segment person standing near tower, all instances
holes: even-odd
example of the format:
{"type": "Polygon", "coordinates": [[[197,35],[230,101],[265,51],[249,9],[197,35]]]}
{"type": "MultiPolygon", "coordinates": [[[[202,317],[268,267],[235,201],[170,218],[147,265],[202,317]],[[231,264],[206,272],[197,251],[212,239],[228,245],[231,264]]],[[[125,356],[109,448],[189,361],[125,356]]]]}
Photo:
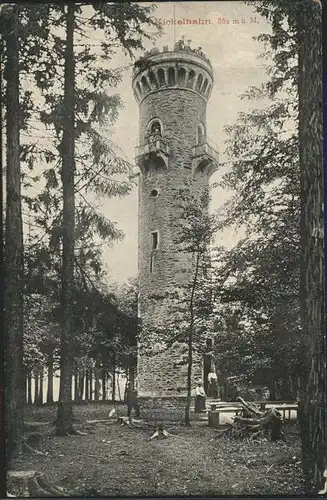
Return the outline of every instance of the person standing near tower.
{"type": "Polygon", "coordinates": [[[205,391],[201,382],[199,381],[195,390],[195,413],[200,413],[205,410],[206,404],[206,395],[205,391]]]}
{"type": "Polygon", "coordinates": [[[216,373],[212,370],[208,375],[209,388],[208,393],[209,396],[215,398],[219,397],[218,396],[217,377],[216,373]]]}
{"type": "Polygon", "coordinates": [[[136,418],[140,418],[140,410],[137,398],[137,392],[133,387],[131,383],[128,383],[126,390],[126,400],[128,412],[127,411],[128,417],[131,417],[132,410],[134,409],[136,418]]]}

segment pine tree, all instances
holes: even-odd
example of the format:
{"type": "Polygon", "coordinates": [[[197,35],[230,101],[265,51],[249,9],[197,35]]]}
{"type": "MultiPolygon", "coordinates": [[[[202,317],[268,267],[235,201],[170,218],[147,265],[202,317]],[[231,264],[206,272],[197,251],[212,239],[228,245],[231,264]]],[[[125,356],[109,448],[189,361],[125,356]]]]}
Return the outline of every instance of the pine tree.
{"type": "Polygon", "coordinates": [[[321,4],[307,0],[302,2],[302,8],[298,14],[299,44],[299,128],[300,150],[301,192],[301,301],[303,332],[307,342],[309,358],[303,373],[305,377],[301,398],[303,463],[307,490],[314,493],[321,488],[324,471],[327,467],[326,422],[325,412],[326,406],[326,365],[324,276],[325,278],[324,255],[324,217],[323,213],[324,193],[323,159],[322,68],[322,25],[321,4]]]}
{"type": "Polygon", "coordinates": [[[301,0],[292,4],[286,0],[269,0],[257,2],[247,2],[271,22],[272,34],[261,37],[271,45],[275,65],[274,78],[271,86],[272,94],[285,82],[285,76],[289,77],[293,85],[298,85],[298,104],[299,114],[298,131],[300,162],[300,176],[301,220],[300,224],[301,248],[301,267],[300,290],[303,362],[301,368],[302,385],[300,407],[300,415],[302,442],[303,468],[308,492],[316,492],[321,486],[322,476],[327,464],[326,447],[326,420],[324,416],[326,405],[326,362],[324,296],[324,251],[323,228],[323,196],[324,190],[322,148],[322,72],[321,41],[322,27],[321,2],[313,0],[301,0]],[[290,64],[291,58],[297,58],[298,65],[290,64]]]}
{"type": "MultiPolygon", "coordinates": [[[[62,274],[63,284],[61,316],[65,322],[62,344],[70,349],[61,348],[66,357],[62,363],[65,367],[61,391],[66,402],[72,397],[68,389],[68,380],[71,376],[75,332],[73,312],[78,284],[87,289],[94,280],[100,287],[103,276],[100,247],[94,238],[110,241],[123,236],[114,224],[104,217],[86,197],[88,190],[100,196],[122,196],[130,191],[131,185],[127,178],[130,168],[129,163],[122,158],[105,131],[106,138],[99,128],[115,121],[121,104],[119,96],[108,92],[108,86],[115,87],[122,77],[122,71],[103,68],[102,58],[110,59],[120,46],[130,54],[142,47],[143,37],[149,37],[142,26],[155,24],[150,16],[152,8],[135,5],[97,5],[90,7],[75,5],[72,28],[72,36],[76,41],[72,49],[75,65],[74,78],[67,88],[67,74],[62,73],[62,62],[66,59],[65,48],[68,42],[56,34],[56,28],[66,22],[67,14],[63,6],[50,6],[46,12],[47,40],[33,62],[32,76],[44,99],[44,106],[40,109],[33,109],[32,113],[53,135],[52,143],[40,148],[33,140],[23,146],[22,162],[31,171],[40,159],[45,168],[42,176],[25,175],[25,185],[35,187],[39,183],[44,185],[35,197],[24,196],[26,204],[35,214],[33,223],[44,230],[45,239],[34,237],[31,243],[30,263],[36,260],[37,252],[42,258],[42,264],[50,272],[40,280],[41,270],[34,283],[44,290],[50,285],[55,293],[61,268],[61,250],[64,245],[62,274]],[[68,175],[67,147],[67,104],[72,103],[67,97],[68,87],[74,102],[74,120],[71,126],[70,145],[73,149],[74,171],[70,160],[70,171],[68,175]],[[94,50],[89,36],[95,29],[102,34],[101,50],[94,50]],[[68,218],[71,231],[76,219],[75,230],[69,239],[68,218]],[[62,182],[64,196],[62,201],[60,186],[62,182]],[[67,212],[68,198],[70,203],[70,217],[67,212]],[[67,263],[67,243],[70,250],[67,263]]],[[[61,420],[68,420],[73,415],[67,404],[61,403],[58,415],[56,432],[65,434],[73,429],[69,424],[62,425],[61,420]]],[[[27,7],[24,12],[29,21],[35,21],[35,12],[27,7]]],[[[31,47],[27,47],[26,53],[31,57],[36,55],[31,47]]]]}
{"type": "Polygon", "coordinates": [[[5,11],[0,11],[6,20],[4,38],[6,45],[6,64],[5,68],[6,86],[6,131],[7,135],[6,180],[6,212],[5,235],[5,276],[4,299],[4,318],[6,369],[6,418],[7,452],[9,459],[22,451],[23,421],[23,408],[25,401],[25,384],[23,366],[23,241],[21,203],[20,140],[19,136],[20,116],[19,87],[19,42],[18,5],[7,7],[5,11]]]}
{"type": "Polygon", "coordinates": [[[75,8],[74,4],[67,5],[66,30],[65,72],[64,109],[64,120],[62,145],[63,157],[62,172],[63,194],[63,239],[62,262],[62,304],[63,316],[61,336],[60,375],[60,387],[58,411],[56,426],[58,435],[72,434],[73,430],[72,421],[73,417],[72,406],[72,371],[73,363],[72,340],[73,332],[72,328],[73,316],[74,258],[75,228],[75,192],[74,185],[75,155],[74,151],[75,141],[75,89],[74,84],[75,80],[74,29],[74,18],[75,8]]]}

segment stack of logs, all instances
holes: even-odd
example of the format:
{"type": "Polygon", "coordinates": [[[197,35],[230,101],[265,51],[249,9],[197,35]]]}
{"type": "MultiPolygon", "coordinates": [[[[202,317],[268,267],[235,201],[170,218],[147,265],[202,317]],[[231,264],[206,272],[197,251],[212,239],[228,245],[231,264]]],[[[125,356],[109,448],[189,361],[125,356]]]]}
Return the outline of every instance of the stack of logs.
{"type": "Polygon", "coordinates": [[[258,406],[252,403],[244,401],[240,396],[236,400],[242,404],[242,411],[241,415],[236,415],[233,420],[234,420],[233,424],[224,433],[231,437],[240,438],[244,438],[249,437],[251,440],[267,434],[270,432],[270,437],[273,442],[284,438],[282,427],[283,420],[282,415],[276,408],[270,408],[264,411],[261,411],[258,406]]]}

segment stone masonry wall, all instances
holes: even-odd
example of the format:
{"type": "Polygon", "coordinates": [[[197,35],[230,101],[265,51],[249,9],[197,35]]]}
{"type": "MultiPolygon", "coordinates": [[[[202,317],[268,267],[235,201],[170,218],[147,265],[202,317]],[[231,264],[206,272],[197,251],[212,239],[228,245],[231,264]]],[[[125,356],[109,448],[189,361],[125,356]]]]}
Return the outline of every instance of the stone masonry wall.
{"type": "MultiPolygon", "coordinates": [[[[139,191],[139,311],[143,326],[155,319],[159,321],[165,320],[169,312],[167,301],[151,298],[151,295],[163,293],[172,283],[185,283],[190,279],[192,267],[190,256],[179,252],[176,246],[176,225],[178,221],[175,196],[180,188],[184,187],[187,181],[191,180],[192,147],[196,144],[196,129],[200,122],[206,125],[206,103],[203,97],[194,92],[176,88],[168,88],[148,95],[142,102],[140,108],[140,144],[145,143],[148,124],[153,118],[159,118],[163,126],[162,138],[170,147],[168,169],[153,162],[147,172],[143,172],[140,177],[139,191]],[[159,231],[159,240],[158,249],[153,251],[151,247],[151,235],[152,231],[159,231]],[[155,188],[158,192],[158,196],[154,197],[150,194],[155,188]],[[153,259],[153,269],[150,273],[151,254],[153,259]]],[[[185,355],[185,349],[179,346],[154,357],[143,355],[140,348],[138,359],[138,389],[140,397],[186,396],[187,365],[181,365],[180,361],[185,355]]],[[[193,379],[202,379],[202,361],[199,357],[194,363],[193,379]]]]}

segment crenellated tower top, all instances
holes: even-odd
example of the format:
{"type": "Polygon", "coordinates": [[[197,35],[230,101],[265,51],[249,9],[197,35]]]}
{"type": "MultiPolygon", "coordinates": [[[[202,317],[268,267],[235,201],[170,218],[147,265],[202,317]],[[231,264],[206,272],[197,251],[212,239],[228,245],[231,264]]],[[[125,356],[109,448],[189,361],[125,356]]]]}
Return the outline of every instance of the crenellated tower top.
{"type": "Polygon", "coordinates": [[[169,88],[182,88],[201,95],[206,100],[210,98],[213,82],[213,72],[211,64],[209,60],[200,47],[196,49],[192,49],[189,43],[185,45],[184,40],[180,40],[175,45],[173,50],[169,50],[168,46],[164,46],[162,51],[155,47],[149,51],[135,63],[133,73],[133,90],[136,101],[140,104],[146,96],[152,93],[169,88]]]}

